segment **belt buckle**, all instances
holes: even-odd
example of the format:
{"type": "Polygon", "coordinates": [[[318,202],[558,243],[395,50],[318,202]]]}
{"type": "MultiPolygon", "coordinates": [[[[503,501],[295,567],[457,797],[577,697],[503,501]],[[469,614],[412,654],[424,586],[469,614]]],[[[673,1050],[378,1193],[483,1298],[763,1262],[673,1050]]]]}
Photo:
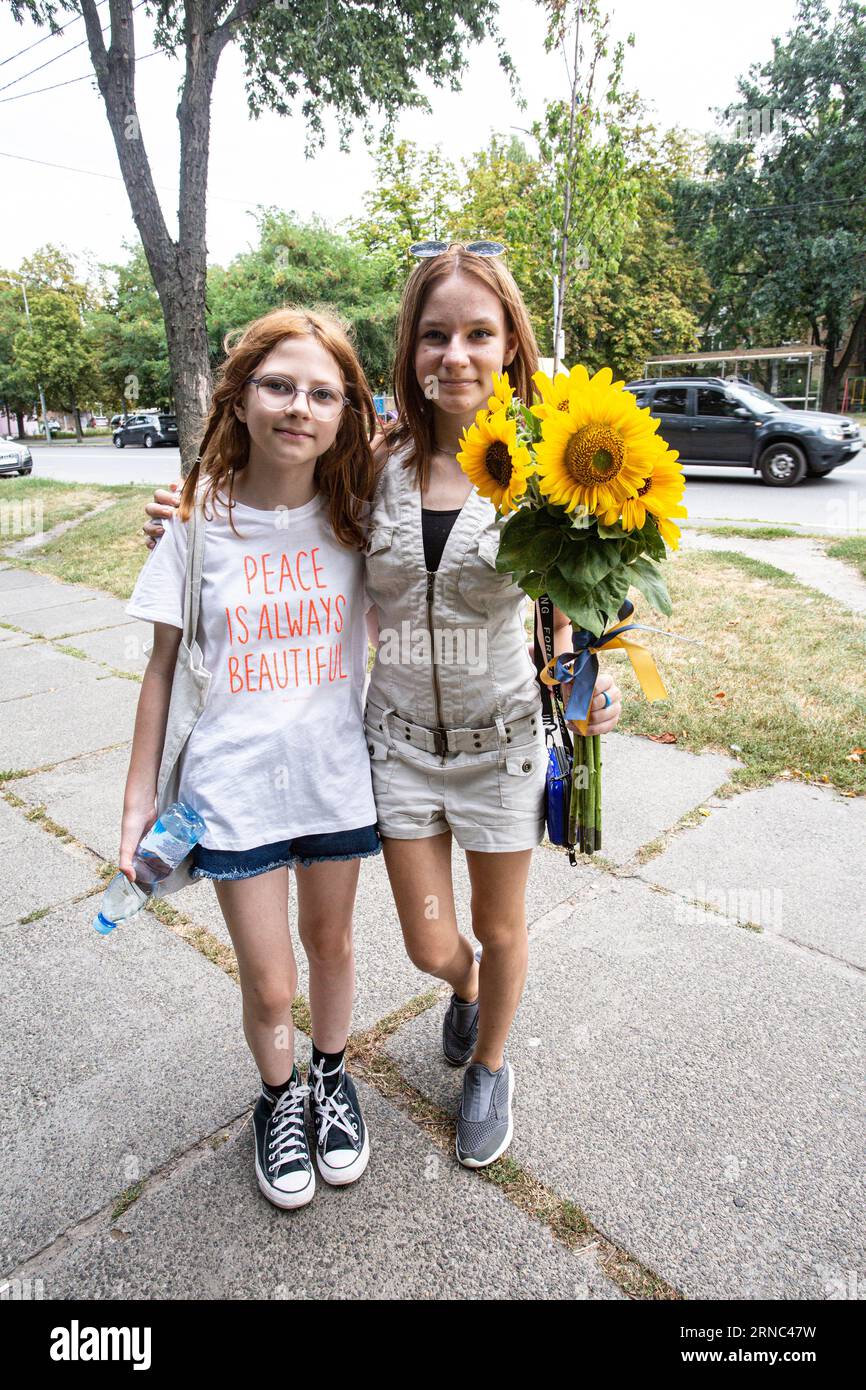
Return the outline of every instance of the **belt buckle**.
{"type": "Polygon", "coordinates": [[[448,750],[448,744],[447,731],[441,728],[436,728],[432,730],[434,739],[434,750],[436,755],[444,757],[448,750]]]}

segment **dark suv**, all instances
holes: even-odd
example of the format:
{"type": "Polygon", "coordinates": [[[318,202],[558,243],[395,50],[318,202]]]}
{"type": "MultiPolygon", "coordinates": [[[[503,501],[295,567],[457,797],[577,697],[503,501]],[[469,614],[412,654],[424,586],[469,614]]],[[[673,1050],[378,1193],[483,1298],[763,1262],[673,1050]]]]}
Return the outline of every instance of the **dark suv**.
{"type": "Polygon", "coordinates": [[[798,484],[806,475],[823,476],[856,455],[863,445],[858,425],[843,416],[790,408],[746,381],[725,381],[720,378],[668,377],[631,381],[628,385],[641,407],[646,406],[660,421],[659,434],[679,455],[681,463],[752,468],[769,486],[784,487],[798,484]]]}
{"type": "Polygon", "coordinates": [[[115,447],[122,448],[126,445],[143,445],[148,448],[160,445],[178,445],[177,421],[174,415],[154,413],[133,414],[113,431],[113,442],[115,447]]]}

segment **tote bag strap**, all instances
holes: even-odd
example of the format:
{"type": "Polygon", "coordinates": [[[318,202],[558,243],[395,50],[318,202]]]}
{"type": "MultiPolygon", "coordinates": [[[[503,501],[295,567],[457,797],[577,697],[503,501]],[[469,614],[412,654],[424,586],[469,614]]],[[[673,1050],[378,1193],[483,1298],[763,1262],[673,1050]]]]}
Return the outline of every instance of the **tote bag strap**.
{"type": "Polygon", "coordinates": [[[198,503],[194,503],[188,523],[188,538],[183,617],[183,638],[187,648],[191,649],[196,638],[199,616],[204,549],[205,529],[204,520],[198,503]]]}

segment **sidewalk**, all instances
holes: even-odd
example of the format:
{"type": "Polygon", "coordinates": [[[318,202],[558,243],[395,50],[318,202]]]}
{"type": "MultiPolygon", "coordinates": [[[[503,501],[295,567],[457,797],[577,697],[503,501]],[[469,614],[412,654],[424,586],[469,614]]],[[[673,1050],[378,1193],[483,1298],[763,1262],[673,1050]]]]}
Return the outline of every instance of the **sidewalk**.
{"type": "MultiPolygon", "coordinates": [[[[362,864],[356,920],[358,985],[352,1064],[371,1134],[371,1166],[358,1184],[341,1192],[320,1184],[311,1206],[282,1214],[261,1198],[254,1179],[250,1119],[258,1077],[244,1040],[233,954],[210,884],[199,884],[104,939],[90,929],[105,865],[116,857],[122,792],[147,632],[106,595],[8,567],[0,568],[0,837],[6,869],[0,891],[4,976],[1,1275],[41,1283],[44,1298],[520,1298],[864,1298],[860,1122],[866,802],[806,784],[782,783],[732,796],[718,795],[735,763],[620,734],[604,739],[605,859],[571,869],[564,854],[545,845],[535,854],[528,896],[530,975],[508,1048],[516,1079],[514,1144],[494,1175],[464,1171],[453,1156],[453,1116],[461,1076],[442,1061],[438,1035],[447,997],[406,959],[381,855],[362,864]]],[[[454,856],[458,917],[468,931],[470,887],[460,852],[454,856]]]]}

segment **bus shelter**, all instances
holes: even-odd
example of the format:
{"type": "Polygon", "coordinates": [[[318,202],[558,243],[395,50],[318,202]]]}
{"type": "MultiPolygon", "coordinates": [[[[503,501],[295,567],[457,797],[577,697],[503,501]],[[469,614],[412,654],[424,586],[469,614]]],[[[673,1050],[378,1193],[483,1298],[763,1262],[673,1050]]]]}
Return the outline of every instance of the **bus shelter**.
{"type": "Polygon", "coordinates": [[[725,351],[700,352],[658,356],[645,361],[644,378],[687,375],[720,377],[726,380],[743,380],[752,383],[795,409],[821,409],[825,349],[814,345],[793,345],[778,347],[732,349],[725,351]]]}

